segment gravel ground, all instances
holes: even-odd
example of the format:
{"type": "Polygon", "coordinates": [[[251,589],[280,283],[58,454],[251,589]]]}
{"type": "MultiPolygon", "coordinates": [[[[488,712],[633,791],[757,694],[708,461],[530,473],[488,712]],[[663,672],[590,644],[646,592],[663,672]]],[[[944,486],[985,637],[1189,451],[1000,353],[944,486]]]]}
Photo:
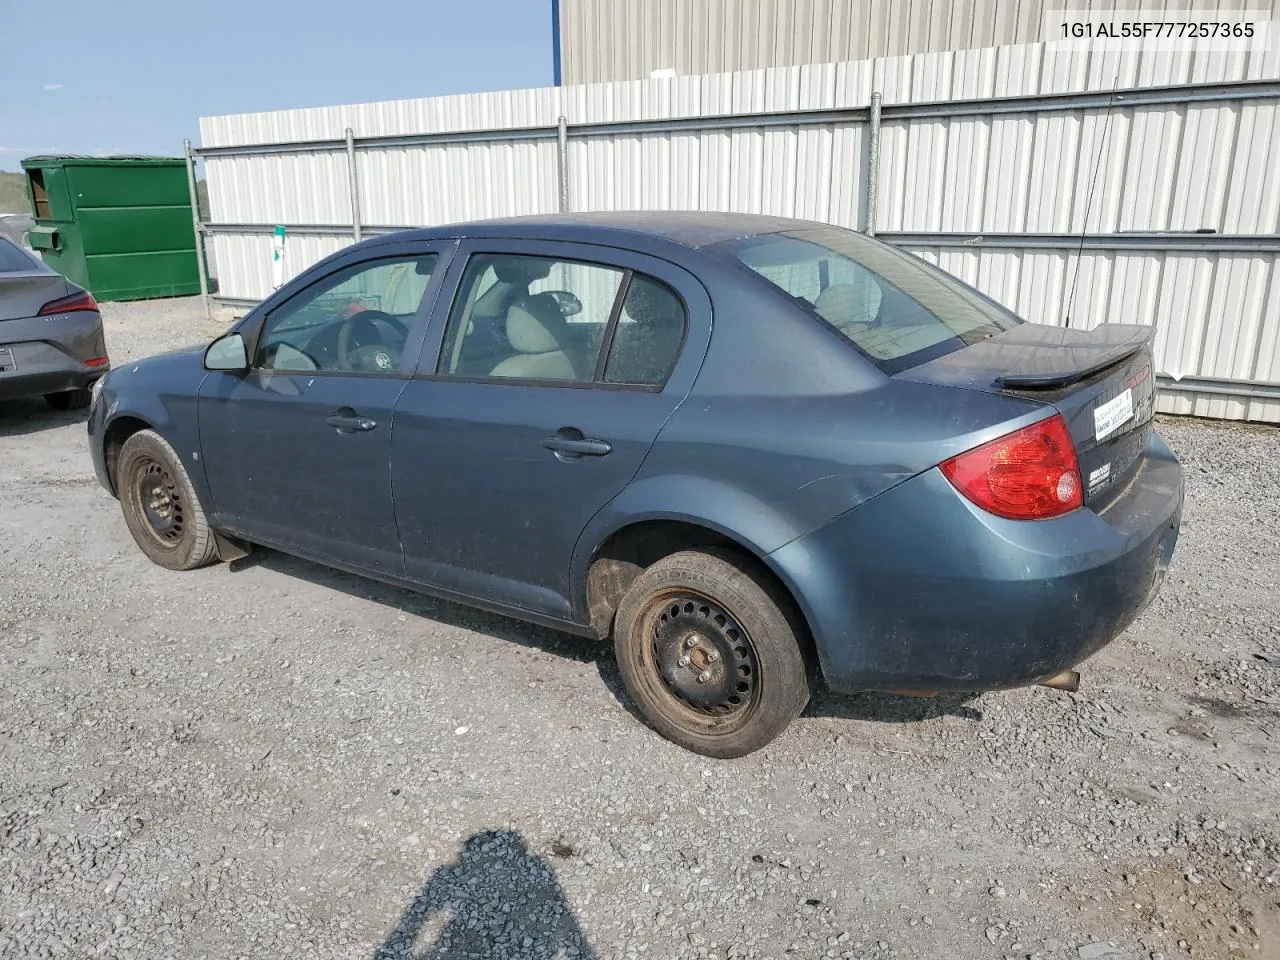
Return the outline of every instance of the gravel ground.
{"type": "MultiPolygon", "coordinates": [[[[1280,430],[1167,419],[1161,429],[1186,464],[1189,487],[1183,533],[1168,584],[1141,621],[1086,666],[1080,694],[1034,689],[931,701],[822,694],[776,744],[742,761],[709,762],[666,743],[630,715],[609,651],[573,638],[378,585],[269,552],[184,575],[153,567],[133,545],[114,501],[93,481],[81,418],[20,402],[0,407],[0,957],[656,957],[1151,958],[1280,957],[1280,594],[1280,430]]],[[[117,363],[211,336],[222,325],[199,321],[196,300],[106,306],[109,350],[117,363]]]]}

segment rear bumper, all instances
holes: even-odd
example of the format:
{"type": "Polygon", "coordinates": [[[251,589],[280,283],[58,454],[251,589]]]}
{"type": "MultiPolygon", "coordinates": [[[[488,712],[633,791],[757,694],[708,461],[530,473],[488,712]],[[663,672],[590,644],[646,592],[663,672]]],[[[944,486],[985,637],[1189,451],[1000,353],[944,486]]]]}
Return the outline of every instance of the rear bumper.
{"type": "Polygon", "coordinates": [[[97,312],[79,311],[69,314],[0,322],[0,346],[12,361],[12,367],[0,373],[0,401],[84,388],[108,372],[109,366],[89,367],[85,361],[107,355],[101,319],[97,312]]]}
{"type": "Polygon", "coordinates": [[[14,376],[10,378],[0,373],[0,401],[40,396],[79,389],[87,387],[107,372],[107,367],[93,369],[82,369],[14,376]]]}
{"type": "Polygon", "coordinates": [[[793,589],[809,621],[828,684],[839,691],[910,689],[969,691],[1027,685],[1074,666],[1117,637],[1149,604],[1171,559],[1179,529],[1183,496],[1181,467],[1163,442],[1153,434],[1140,468],[1127,491],[1100,515],[1086,508],[1049,521],[1008,521],[984,512],[960,496],[936,469],[922,474],[769,555],[771,564],[793,589]]]}

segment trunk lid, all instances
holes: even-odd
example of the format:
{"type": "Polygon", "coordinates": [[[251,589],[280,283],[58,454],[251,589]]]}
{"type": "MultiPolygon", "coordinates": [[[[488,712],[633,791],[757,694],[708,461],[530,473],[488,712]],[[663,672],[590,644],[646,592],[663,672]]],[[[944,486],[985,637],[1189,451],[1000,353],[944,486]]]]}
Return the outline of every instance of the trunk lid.
{"type": "Polygon", "coordinates": [[[1076,449],[1086,505],[1096,510],[1105,509],[1124,487],[1137,468],[1152,429],[1155,389],[1151,344],[1155,328],[1137,325],[1104,324],[1092,330],[1070,330],[1026,322],[987,339],[897,375],[902,378],[1031,399],[1053,405],[1064,418],[1076,449]]]}
{"type": "Polygon", "coordinates": [[[0,272],[0,321],[34,317],[45,303],[68,295],[74,290],[62,276],[48,271],[33,270],[17,272],[0,272]]]}

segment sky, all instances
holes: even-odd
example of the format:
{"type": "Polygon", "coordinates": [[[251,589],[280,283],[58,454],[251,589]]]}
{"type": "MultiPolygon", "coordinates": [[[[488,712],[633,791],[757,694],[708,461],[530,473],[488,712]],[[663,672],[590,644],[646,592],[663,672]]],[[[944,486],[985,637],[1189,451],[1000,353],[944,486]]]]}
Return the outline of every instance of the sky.
{"type": "Polygon", "coordinates": [[[0,0],[0,170],[17,170],[22,157],[42,153],[181,155],[185,137],[199,145],[198,118],[202,116],[552,85],[552,0],[151,0],[0,0]]]}

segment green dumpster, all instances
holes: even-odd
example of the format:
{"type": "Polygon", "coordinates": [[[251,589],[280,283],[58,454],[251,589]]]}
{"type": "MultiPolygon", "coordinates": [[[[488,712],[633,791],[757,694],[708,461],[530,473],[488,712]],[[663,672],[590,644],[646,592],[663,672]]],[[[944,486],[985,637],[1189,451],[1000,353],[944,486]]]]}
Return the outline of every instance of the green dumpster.
{"type": "Polygon", "coordinates": [[[39,156],[22,160],[35,223],[27,240],[50,267],[89,290],[99,300],[127,300],[186,295],[200,292],[197,256],[185,162],[182,158],[39,156]]]}

